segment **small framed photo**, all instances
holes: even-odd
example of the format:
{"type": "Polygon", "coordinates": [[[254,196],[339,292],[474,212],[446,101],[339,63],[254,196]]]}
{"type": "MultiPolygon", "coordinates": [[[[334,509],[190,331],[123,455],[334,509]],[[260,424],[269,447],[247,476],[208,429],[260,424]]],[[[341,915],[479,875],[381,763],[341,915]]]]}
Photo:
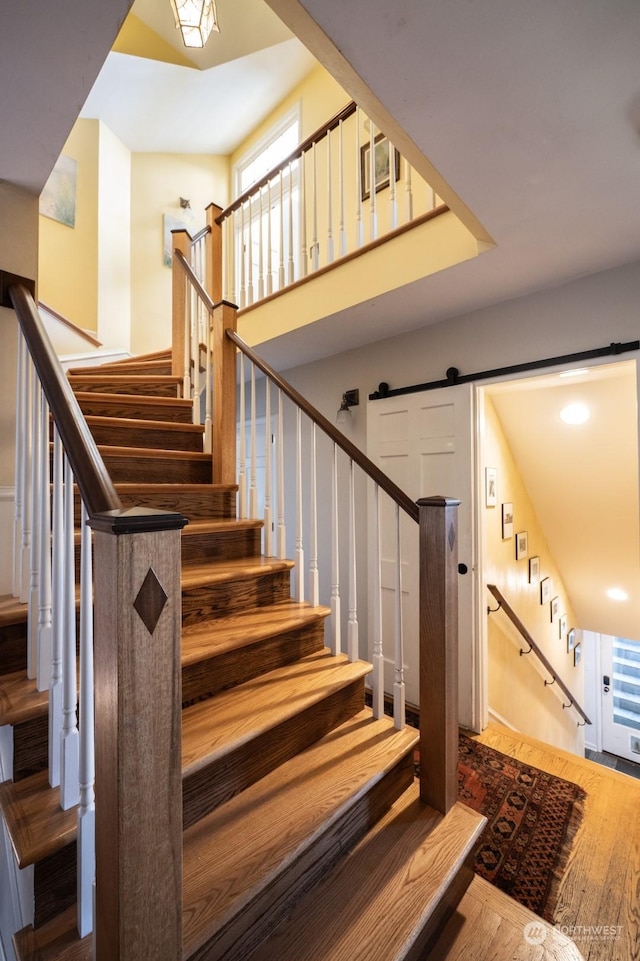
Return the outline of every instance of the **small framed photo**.
{"type": "Polygon", "coordinates": [[[574,656],[574,666],[577,667],[581,660],[581,643],[576,643],[573,650],[574,656]]]}
{"type": "Polygon", "coordinates": [[[523,531],[516,534],[516,560],[520,560],[526,558],[528,555],[528,532],[523,531]]]}
{"type": "Polygon", "coordinates": [[[558,595],[551,600],[550,605],[550,612],[551,622],[554,623],[558,620],[559,612],[559,600],[558,595]]]}
{"type": "Polygon", "coordinates": [[[540,577],[540,560],[539,556],[534,556],[529,559],[529,583],[533,584],[538,582],[540,577]]]}
{"type": "MultiPolygon", "coordinates": [[[[383,134],[379,133],[375,138],[373,167],[374,171],[375,191],[377,192],[389,186],[390,182],[390,171],[393,166],[394,181],[398,181],[400,177],[400,155],[383,134]],[[390,155],[394,158],[392,163],[390,155]]],[[[371,168],[371,145],[369,141],[361,147],[360,157],[361,171],[361,198],[363,202],[370,198],[371,168]]]]}
{"type": "Polygon", "coordinates": [[[559,623],[559,636],[561,640],[565,636],[567,629],[567,617],[564,613],[560,618],[559,623]]]}
{"type": "Polygon", "coordinates": [[[567,653],[573,652],[575,645],[576,637],[576,633],[574,627],[568,631],[567,636],[567,653]]]}
{"type": "Polygon", "coordinates": [[[513,503],[502,503],[502,539],[510,539],[513,535],[513,503]]]}
{"type": "Polygon", "coordinates": [[[541,580],[540,585],[540,603],[545,604],[549,602],[551,594],[551,579],[548,577],[546,577],[541,580]]]}
{"type": "Polygon", "coordinates": [[[486,507],[495,507],[497,504],[497,469],[488,467],[485,470],[485,501],[486,507]]]}

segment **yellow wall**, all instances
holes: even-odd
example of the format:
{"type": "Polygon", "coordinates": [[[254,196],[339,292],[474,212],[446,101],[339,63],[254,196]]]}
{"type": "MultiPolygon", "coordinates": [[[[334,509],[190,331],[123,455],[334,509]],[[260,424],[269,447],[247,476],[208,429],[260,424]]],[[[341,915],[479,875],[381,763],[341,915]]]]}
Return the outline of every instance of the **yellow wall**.
{"type": "Polygon", "coordinates": [[[228,204],[228,157],[217,156],[135,153],[132,157],[131,198],[131,265],[132,287],[131,313],[132,321],[131,349],[135,354],[167,348],[171,342],[171,269],[163,265],[163,215],[184,220],[192,236],[205,225],[205,208],[212,202],[224,207],[228,204]],[[190,199],[191,209],[184,211],[179,206],[179,197],[190,199]]]}
{"type": "Polygon", "coordinates": [[[78,120],[61,152],[77,161],[76,219],[74,229],[41,215],[40,221],[39,298],[80,327],[97,333],[98,328],[98,192],[100,123],[94,120],[78,120]]]}
{"type": "MultiPolygon", "coordinates": [[[[544,536],[517,465],[508,446],[491,400],[485,394],[485,417],[483,432],[484,466],[497,469],[497,506],[484,508],[484,549],[486,582],[496,584],[576,698],[583,704],[583,666],[575,667],[573,653],[567,653],[567,637],[559,637],[559,624],[551,622],[549,603],[540,604],[540,582],[529,583],[529,558],[515,560],[515,533],[522,531],[528,532],[528,555],[540,557],[540,578],[549,577],[551,582],[551,597],[559,597],[559,615],[566,614],[568,628],[578,628],[567,593],[544,536]],[[513,503],[514,537],[502,539],[502,503],[513,503]]],[[[578,727],[576,711],[563,709],[558,690],[544,686],[543,676],[549,678],[532,654],[520,657],[518,650],[523,644],[503,612],[496,612],[488,617],[489,687],[489,707],[518,730],[555,746],[582,754],[584,747],[584,729],[578,727]]],[[[494,599],[487,593],[488,603],[495,607],[494,599]]]]}

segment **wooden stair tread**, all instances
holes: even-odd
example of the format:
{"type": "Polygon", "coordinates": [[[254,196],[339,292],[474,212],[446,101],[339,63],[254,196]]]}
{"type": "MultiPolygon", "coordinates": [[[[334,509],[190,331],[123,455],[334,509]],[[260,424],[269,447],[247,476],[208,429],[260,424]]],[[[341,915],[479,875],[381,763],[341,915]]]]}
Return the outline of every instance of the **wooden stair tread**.
{"type": "Polygon", "coordinates": [[[91,934],[80,940],[77,928],[76,909],[73,905],[55,918],[35,930],[32,926],[25,927],[14,935],[17,961],[93,961],[93,939],[91,934]]]}
{"type": "Polygon", "coordinates": [[[126,372],[106,374],[85,373],[80,369],[75,373],[70,373],[68,377],[72,385],[85,381],[89,381],[93,384],[110,384],[129,383],[133,380],[142,384],[154,384],[158,383],[182,385],[182,378],[178,376],[166,375],[155,375],[151,374],[147,375],[138,375],[126,372]]]}
{"type": "Polygon", "coordinates": [[[117,482],[113,485],[118,493],[133,496],[138,493],[142,496],[146,495],[163,494],[169,491],[175,491],[176,494],[201,493],[208,490],[212,492],[237,492],[239,486],[235,485],[210,483],[205,484],[189,483],[132,482],[117,482]]]}
{"type": "Polygon", "coordinates": [[[28,610],[28,605],[19,601],[20,600],[10,595],[2,595],[0,598],[0,626],[11,625],[21,623],[26,623],[28,610]]]}
{"type": "Polygon", "coordinates": [[[191,775],[213,761],[228,755],[253,739],[269,731],[313,705],[322,701],[335,691],[369,674],[373,666],[363,661],[349,662],[346,655],[333,656],[329,650],[325,649],[290,664],[249,680],[238,686],[217,693],[215,697],[197,703],[184,709],[182,715],[182,777],[191,775]]]}
{"type": "Polygon", "coordinates": [[[182,666],[200,661],[205,657],[209,657],[253,643],[276,634],[302,627],[320,617],[325,618],[330,612],[328,607],[314,607],[291,600],[290,601],[261,608],[252,609],[216,619],[214,623],[205,622],[184,627],[182,631],[182,666]]]}
{"type": "Polygon", "coordinates": [[[158,460],[162,459],[180,461],[189,461],[207,463],[211,461],[211,454],[199,452],[148,448],[132,448],[108,445],[97,445],[102,457],[120,457],[137,461],[141,459],[158,460]]]}
{"type": "Polygon", "coordinates": [[[235,519],[231,518],[227,519],[199,519],[190,521],[188,525],[182,529],[182,535],[187,537],[200,535],[204,533],[222,533],[226,531],[237,530],[255,530],[264,526],[264,521],[261,519],[235,519]]]}
{"type": "Polygon", "coordinates": [[[75,807],[63,812],[59,804],[59,791],[50,788],[46,770],[15,782],[7,781],[0,784],[0,805],[20,869],[39,861],[64,847],[76,838],[77,811],[75,807]]]}
{"type": "Polygon", "coordinates": [[[0,725],[10,724],[15,725],[47,713],[48,707],[48,690],[38,691],[36,685],[36,679],[28,679],[24,671],[18,671],[13,673],[0,676],[0,725]]]}
{"type": "Polygon", "coordinates": [[[458,802],[445,817],[420,802],[418,782],[412,786],[348,856],[309,894],[301,900],[285,923],[250,957],[250,961],[345,961],[401,961],[409,958],[417,961],[423,951],[430,920],[435,915],[448,886],[473,848],[487,819],[458,802]]]}
{"type": "Polygon", "coordinates": [[[180,433],[191,433],[198,435],[204,435],[204,427],[193,423],[182,424],[171,421],[163,421],[96,415],[89,415],[84,418],[89,426],[115,427],[124,429],[129,428],[136,430],[162,431],[180,433]]]}
{"type": "Polygon", "coordinates": [[[282,560],[272,557],[261,556],[232,559],[207,563],[199,562],[195,563],[187,562],[182,565],[182,586],[183,590],[201,585],[231,581],[263,575],[267,575],[273,572],[291,570],[295,564],[291,561],[286,559],[282,560]]]}
{"type": "Polygon", "coordinates": [[[270,899],[270,889],[276,876],[311,849],[325,827],[339,818],[356,798],[362,798],[371,785],[381,780],[403,756],[418,744],[418,732],[409,728],[397,732],[388,718],[374,720],[369,711],[364,710],[313,745],[264,777],[187,829],[184,834],[184,956],[188,957],[223,929],[242,910],[249,908],[256,917],[265,910],[263,898],[270,899]]]}
{"type": "Polygon", "coordinates": [[[190,412],[193,408],[193,403],[190,399],[136,394],[117,394],[78,390],[74,392],[78,401],[113,403],[129,403],[141,406],[155,406],[171,408],[184,408],[190,412]]]}

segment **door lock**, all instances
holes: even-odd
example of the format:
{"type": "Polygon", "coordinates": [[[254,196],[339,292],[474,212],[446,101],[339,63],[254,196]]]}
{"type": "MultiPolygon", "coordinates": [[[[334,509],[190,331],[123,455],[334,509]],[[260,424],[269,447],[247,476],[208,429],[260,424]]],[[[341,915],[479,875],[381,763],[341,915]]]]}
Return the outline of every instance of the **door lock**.
{"type": "Polygon", "coordinates": [[[610,689],[610,678],[608,675],[604,675],[603,678],[603,682],[604,688],[603,686],[604,693],[608,693],[610,689]]]}

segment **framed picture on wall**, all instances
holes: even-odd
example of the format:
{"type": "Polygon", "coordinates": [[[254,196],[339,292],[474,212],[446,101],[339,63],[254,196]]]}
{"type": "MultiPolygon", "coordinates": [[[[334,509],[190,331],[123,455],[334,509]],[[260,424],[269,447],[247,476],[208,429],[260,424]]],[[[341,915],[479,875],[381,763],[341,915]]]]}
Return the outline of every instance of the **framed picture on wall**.
{"type": "Polygon", "coordinates": [[[540,603],[545,604],[549,602],[551,594],[551,579],[548,577],[545,578],[540,581],[540,603]]]}
{"type": "Polygon", "coordinates": [[[485,470],[485,501],[486,507],[495,507],[497,503],[497,469],[488,467],[485,470]]]}
{"type": "Polygon", "coordinates": [[[576,637],[576,633],[574,627],[568,631],[567,636],[567,654],[574,650],[576,637]]]}
{"type": "Polygon", "coordinates": [[[559,623],[559,636],[561,640],[565,636],[567,629],[567,617],[564,613],[560,618],[559,623]]]}
{"type": "Polygon", "coordinates": [[[554,623],[558,620],[559,612],[559,600],[558,595],[551,600],[550,605],[550,612],[551,622],[554,623]]]}
{"type": "Polygon", "coordinates": [[[581,642],[575,645],[573,652],[574,654],[574,665],[576,668],[579,664],[581,659],[581,642]]]}
{"type": "Polygon", "coordinates": [[[534,556],[529,559],[529,583],[533,584],[534,583],[538,582],[540,575],[540,560],[539,556],[534,556]]]}
{"type": "MultiPolygon", "coordinates": [[[[393,157],[394,180],[398,181],[400,177],[400,155],[394,147],[390,147],[388,139],[381,133],[375,137],[374,152],[374,177],[376,193],[390,185],[390,152],[393,157]]],[[[361,196],[362,202],[370,198],[371,170],[371,146],[369,141],[361,147],[360,155],[361,175],[361,196]]]]}
{"type": "Polygon", "coordinates": [[[516,560],[520,560],[526,558],[528,555],[528,533],[524,531],[516,534],[516,560]]]}
{"type": "Polygon", "coordinates": [[[510,539],[513,535],[513,503],[502,503],[502,539],[510,539]]]}

